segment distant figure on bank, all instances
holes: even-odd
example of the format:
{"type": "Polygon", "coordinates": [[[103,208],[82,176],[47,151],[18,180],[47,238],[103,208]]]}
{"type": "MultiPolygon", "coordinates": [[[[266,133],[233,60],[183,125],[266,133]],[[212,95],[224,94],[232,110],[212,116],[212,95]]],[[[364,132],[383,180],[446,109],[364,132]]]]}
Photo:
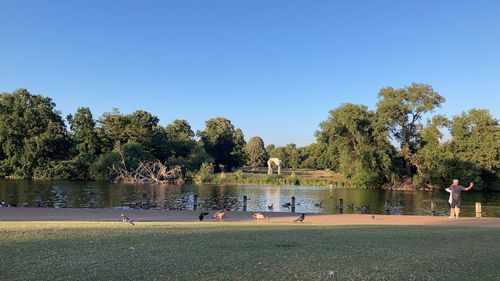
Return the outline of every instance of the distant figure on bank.
{"type": "Polygon", "coordinates": [[[474,186],[473,182],[470,183],[469,187],[466,188],[460,185],[459,186],[459,181],[458,179],[454,179],[452,185],[447,189],[446,190],[451,193],[451,203],[450,214],[449,218],[453,218],[458,219],[459,217],[461,205],[461,192],[464,191],[469,191],[474,186]]]}

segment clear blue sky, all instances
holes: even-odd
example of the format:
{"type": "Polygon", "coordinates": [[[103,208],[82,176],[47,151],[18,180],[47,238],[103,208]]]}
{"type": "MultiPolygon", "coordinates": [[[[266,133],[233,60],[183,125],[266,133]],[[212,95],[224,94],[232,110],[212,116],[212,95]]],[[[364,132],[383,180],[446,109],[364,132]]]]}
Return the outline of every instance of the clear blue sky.
{"type": "Polygon", "coordinates": [[[319,123],[327,118],[329,110],[348,102],[364,104],[374,109],[378,91],[383,86],[401,87],[414,82],[428,83],[448,100],[438,112],[450,116],[472,108],[488,108],[497,119],[500,114],[500,1],[434,1],[315,1],[271,0],[254,1],[217,0],[135,1],[118,0],[112,1],[0,0],[0,92],[10,92],[17,88],[28,88],[31,92],[52,97],[65,116],[81,106],[89,106],[96,117],[116,106],[125,114],[141,108],[159,116],[162,126],[176,119],[187,119],[195,130],[203,129],[206,119],[219,116],[226,117],[243,130],[247,139],[256,135],[262,136],[266,144],[296,143],[301,146],[312,142],[319,123]]]}

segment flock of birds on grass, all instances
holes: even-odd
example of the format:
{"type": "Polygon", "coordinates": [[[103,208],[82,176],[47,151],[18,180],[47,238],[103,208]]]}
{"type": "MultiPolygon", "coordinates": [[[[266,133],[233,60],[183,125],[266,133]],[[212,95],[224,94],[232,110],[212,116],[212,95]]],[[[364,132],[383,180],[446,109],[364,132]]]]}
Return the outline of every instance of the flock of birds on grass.
{"type": "MultiPolygon", "coordinates": [[[[226,217],[227,211],[225,210],[220,210],[215,212],[212,216],[213,219],[215,219],[220,222],[223,222],[225,215],[226,217]]],[[[257,220],[257,221],[265,219],[269,220],[269,216],[261,212],[255,212],[252,214],[252,218],[257,220]]],[[[130,218],[124,214],[123,213],[121,214],[122,222],[126,224],[135,225],[136,221],[136,220],[130,218]]],[[[204,211],[200,213],[198,217],[200,221],[204,221],[206,215],[207,216],[211,213],[207,211],[204,211]]],[[[293,222],[304,222],[306,214],[302,213],[299,217],[294,220],[293,222]]]]}
{"type": "MultiPolygon", "coordinates": [[[[365,214],[370,211],[370,205],[364,206],[354,206],[354,202],[346,205],[349,210],[356,211],[360,211],[365,214]]],[[[226,215],[228,211],[226,210],[220,210],[215,212],[212,216],[212,218],[220,222],[223,222],[226,215]]],[[[252,218],[258,221],[266,219],[269,220],[269,216],[264,213],[260,212],[255,212],[252,214],[252,218]]],[[[124,214],[121,214],[122,219],[123,223],[129,224],[131,225],[135,225],[135,220],[131,219],[124,214]]],[[[206,217],[210,215],[210,211],[201,211],[198,216],[199,221],[203,221],[206,217]]],[[[302,213],[299,217],[292,221],[294,222],[304,222],[306,214],[302,213]]],[[[293,205],[291,204],[293,203],[287,202],[281,205],[282,207],[289,208],[293,205]]],[[[315,203],[314,206],[321,208],[324,201],[320,201],[319,203],[315,203]]],[[[267,206],[268,210],[273,211],[274,209],[274,203],[267,206]]],[[[341,207],[337,205],[336,208],[341,210],[341,207]]],[[[375,219],[375,215],[371,215],[372,219],[375,219]]],[[[300,205],[300,203],[296,203],[296,205],[300,205]]]]}

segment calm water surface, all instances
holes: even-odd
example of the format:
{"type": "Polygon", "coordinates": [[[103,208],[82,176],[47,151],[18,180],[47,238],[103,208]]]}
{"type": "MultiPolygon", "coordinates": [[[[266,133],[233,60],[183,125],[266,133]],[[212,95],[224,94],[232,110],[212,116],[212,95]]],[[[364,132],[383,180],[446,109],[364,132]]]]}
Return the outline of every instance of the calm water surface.
{"type": "MultiPolygon", "coordinates": [[[[449,194],[444,191],[389,191],[381,190],[294,186],[216,185],[189,185],[179,186],[165,185],[161,186],[151,185],[133,185],[111,184],[104,182],[35,181],[11,180],[0,180],[0,200],[4,200],[8,204],[15,204],[20,205],[27,202],[30,207],[35,207],[35,192],[39,191],[42,198],[42,203],[45,207],[64,208],[70,207],[77,208],[83,208],[90,207],[91,194],[95,192],[97,208],[137,208],[141,206],[143,193],[147,193],[147,198],[150,208],[167,209],[193,209],[194,195],[198,195],[198,208],[208,210],[227,208],[234,210],[242,210],[243,196],[248,196],[248,211],[270,211],[267,206],[274,205],[272,211],[279,211],[286,212],[291,210],[281,205],[291,201],[292,196],[296,197],[296,212],[323,213],[339,213],[339,199],[344,199],[344,213],[361,213],[362,209],[368,213],[383,214],[385,201],[390,200],[390,213],[395,215],[404,214],[430,215],[430,201],[436,201],[437,215],[446,215],[450,208],[447,201],[449,194]],[[347,208],[351,203],[353,208],[347,208]]],[[[462,196],[463,204],[462,208],[465,216],[474,216],[474,202],[482,202],[483,215],[500,217],[500,193],[463,192],[462,196]]]]}

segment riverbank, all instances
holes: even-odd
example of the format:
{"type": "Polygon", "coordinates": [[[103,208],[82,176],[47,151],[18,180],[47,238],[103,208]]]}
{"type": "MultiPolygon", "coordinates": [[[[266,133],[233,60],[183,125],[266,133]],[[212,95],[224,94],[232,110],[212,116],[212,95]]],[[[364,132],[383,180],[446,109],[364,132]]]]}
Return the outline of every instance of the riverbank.
{"type": "MultiPolygon", "coordinates": [[[[0,221],[102,221],[117,222],[121,221],[120,215],[123,213],[133,219],[137,220],[139,224],[142,222],[198,222],[199,211],[153,210],[132,209],[128,210],[120,209],[48,208],[0,208],[0,221]]],[[[461,218],[457,220],[450,219],[445,216],[416,216],[412,215],[404,216],[387,215],[351,214],[336,215],[328,214],[306,214],[305,224],[342,226],[361,225],[412,226],[418,225],[420,226],[477,227],[500,228],[500,218],[461,218]]],[[[280,212],[264,212],[270,219],[258,222],[264,224],[283,224],[290,223],[300,215],[300,213],[280,212]]],[[[233,212],[228,212],[224,220],[231,223],[251,223],[256,221],[252,217],[252,212],[235,211],[233,212]]],[[[214,222],[210,214],[204,222],[214,222]]],[[[212,214],[216,211],[209,211],[212,214]]]]}
{"type": "Polygon", "coordinates": [[[204,181],[198,183],[221,184],[231,184],[240,185],[244,184],[259,185],[279,185],[302,186],[340,187],[351,187],[346,179],[340,174],[329,171],[319,170],[295,169],[283,169],[281,175],[273,174],[269,175],[261,168],[256,168],[255,170],[249,169],[234,171],[236,172],[214,174],[204,177],[204,181]]]}

